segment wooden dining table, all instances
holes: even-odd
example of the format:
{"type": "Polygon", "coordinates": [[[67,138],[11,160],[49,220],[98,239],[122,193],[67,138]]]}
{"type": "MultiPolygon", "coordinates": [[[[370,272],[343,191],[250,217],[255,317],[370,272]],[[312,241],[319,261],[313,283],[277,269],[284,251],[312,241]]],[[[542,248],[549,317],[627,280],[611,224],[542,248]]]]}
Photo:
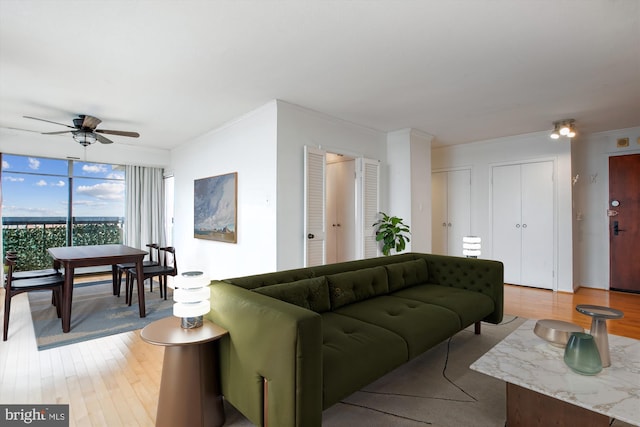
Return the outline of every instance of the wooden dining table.
{"type": "Polygon", "coordinates": [[[69,332],[71,328],[71,312],[73,293],[74,270],[79,267],[84,267],[108,265],[112,265],[112,277],[116,278],[116,264],[125,263],[134,263],[137,274],[138,297],[140,318],[146,317],[144,293],[143,260],[147,252],[139,249],[119,244],[75,246],[49,248],[48,252],[53,259],[55,268],[63,267],[65,278],[62,293],[62,328],[64,333],[69,332]]]}

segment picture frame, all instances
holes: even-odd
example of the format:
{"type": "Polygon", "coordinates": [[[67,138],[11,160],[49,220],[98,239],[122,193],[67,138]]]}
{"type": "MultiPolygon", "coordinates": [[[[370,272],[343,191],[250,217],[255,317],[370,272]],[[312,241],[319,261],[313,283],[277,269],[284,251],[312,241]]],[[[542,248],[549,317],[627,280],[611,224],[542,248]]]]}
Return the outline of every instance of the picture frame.
{"type": "Polygon", "coordinates": [[[194,238],[218,241],[237,244],[237,172],[204,178],[194,180],[194,238]]]}

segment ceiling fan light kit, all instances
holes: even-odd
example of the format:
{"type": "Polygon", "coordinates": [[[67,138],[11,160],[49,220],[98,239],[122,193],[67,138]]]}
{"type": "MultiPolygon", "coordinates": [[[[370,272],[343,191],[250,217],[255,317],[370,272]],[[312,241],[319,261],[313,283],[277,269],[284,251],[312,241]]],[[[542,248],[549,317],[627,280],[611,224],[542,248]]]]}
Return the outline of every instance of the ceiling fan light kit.
{"type": "Polygon", "coordinates": [[[97,141],[104,144],[111,144],[114,142],[100,134],[102,133],[136,138],[140,136],[138,132],[98,129],[96,128],[102,121],[94,116],[86,115],[81,115],[73,119],[73,126],[44,119],[28,116],[22,116],[25,118],[42,121],[59,125],[72,129],[70,130],[53,132],[42,132],[42,134],[54,134],[71,133],[74,140],[85,147],[89,146],[97,141]]]}
{"type": "Polygon", "coordinates": [[[92,144],[96,142],[97,138],[96,137],[92,132],[88,132],[80,130],[81,131],[72,131],[73,137],[74,140],[80,144],[85,147],[92,144]]]}
{"type": "Polygon", "coordinates": [[[555,122],[554,123],[554,128],[549,137],[556,140],[562,136],[566,137],[570,139],[576,136],[575,123],[575,119],[567,119],[555,122]]]}

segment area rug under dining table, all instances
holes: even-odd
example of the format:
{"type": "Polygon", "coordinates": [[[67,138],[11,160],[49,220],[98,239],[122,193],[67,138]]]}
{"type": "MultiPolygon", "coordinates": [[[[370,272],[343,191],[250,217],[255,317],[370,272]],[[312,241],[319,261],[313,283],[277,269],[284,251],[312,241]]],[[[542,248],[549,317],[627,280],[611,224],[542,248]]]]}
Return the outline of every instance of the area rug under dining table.
{"type": "Polygon", "coordinates": [[[74,286],[71,326],[70,332],[66,333],[62,332],[61,320],[57,317],[55,308],[51,303],[51,292],[30,292],[28,296],[38,350],[42,350],[129,331],[140,329],[155,320],[172,315],[173,302],[171,296],[166,300],[160,298],[157,284],[154,284],[154,291],[150,294],[146,285],[146,318],[140,318],[134,289],[134,304],[128,306],[125,302],[124,291],[120,297],[114,296],[111,279],[102,281],[82,283],[74,286]]]}

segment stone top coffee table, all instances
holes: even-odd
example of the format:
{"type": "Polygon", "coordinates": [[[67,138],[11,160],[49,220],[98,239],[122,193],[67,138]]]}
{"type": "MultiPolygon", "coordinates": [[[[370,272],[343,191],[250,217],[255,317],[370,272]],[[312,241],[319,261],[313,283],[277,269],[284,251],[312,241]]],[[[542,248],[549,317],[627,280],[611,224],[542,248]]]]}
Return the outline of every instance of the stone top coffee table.
{"type": "Polygon", "coordinates": [[[471,369],[507,382],[507,424],[511,426],[538,425],[553,425],[608,426],[609,417],[640,426],[640,340],[613,335],[609,336],[612,365],[593,376],[584,376],[573,372],[563,361],[564,349],[552,345],[533,333],[536,320],[529,320],[471,365],[471,369]],[[544,417],[549,417],[545,422],[544,417]]]}

